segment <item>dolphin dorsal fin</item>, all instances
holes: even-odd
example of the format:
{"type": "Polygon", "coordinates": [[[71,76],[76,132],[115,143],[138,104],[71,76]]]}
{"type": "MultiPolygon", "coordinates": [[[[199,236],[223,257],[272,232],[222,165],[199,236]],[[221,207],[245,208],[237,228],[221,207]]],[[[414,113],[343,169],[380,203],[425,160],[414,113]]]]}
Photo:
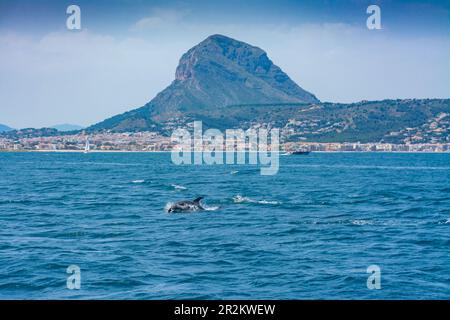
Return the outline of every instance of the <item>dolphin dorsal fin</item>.
{"type": "Polygon", "coordinates": [[[204,197],[199,197],[195,199],[192,201],[195,203],[199,203],[204,197]]]}

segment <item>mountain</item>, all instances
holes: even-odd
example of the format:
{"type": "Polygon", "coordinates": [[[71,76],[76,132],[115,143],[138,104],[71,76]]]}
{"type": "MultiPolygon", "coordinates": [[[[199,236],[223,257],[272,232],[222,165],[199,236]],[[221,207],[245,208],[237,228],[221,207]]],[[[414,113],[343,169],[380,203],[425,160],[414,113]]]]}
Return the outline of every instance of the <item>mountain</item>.
{"type": "Polygon", "coordinates": [[[312,94],[302,89],[271,61],[263,50],[245,43],[220,35],[212,35],[185,53],[181,58],[175,74],[175,80],[152,100],[144,106],[105,120],[86,129],[89,132],[105,130],[118,132],[135,131],[152,131],[169,136],[175,128],[188,126],[195,120],[202,120],[204,128],[216,128],[222,130],[229,128],[240,128],[245,129],[257,126],[276,127],[281,129],[282,141],[341,142],[437,143],[450,143],[450,99],[405,99],[374,101],[363,101],[355,103],[322,103],[312,94]]]}
{"type": "Polygon", "coordinates": [[[27,138],[44,137],[57,136],[75,134],[79,132],[83,127],[75,125],[65,124],[61,124],[63,125],[58,125],[51,127],[36,128],[10,129],[6,131],[0,130],[0,137],[11,139],[20,139],[27,138]]]}
{"type": "Polygon", "coordinates": [[[0,132],[5,132],[14,130],[14,129],[2,124],[0,124],[0,132]]]}
{"type": "Polygon", "coordinates": [[[237,40],[221,35],[212,35],[185,53],[181,58],[175,74],[175,80],[152,100],[142,107],[111,118],[88,128],[88,131],[104,130],[121,131],[153,130],[184,117],[188,113],[200,113],[206,116],[213,110],[234,105],[261,104],[312,103],[319,103],[318,99],[312,94],[299,87],[294,81],[268,58],[266,52],[259,48],[237,40]]]}
{"type": "Polygon", "coordinates": [[[10,130],[12,131],[2,132],[0,133],[0,137],[11,139],[36,138],[34,137],[45,137],[61,135],[62,133],[59,131],[53,128],[38,128],[40,129],[32,128],[22,128],[24,129],[10,130]]]}
{"type": "Polygon", "coordinates": [[[364,101],[353,103],[329,103],[269,105],[253,105],[233,106],[228,108],[226,113],[219,109],[207,117],[200,115],[192,115],[191,120],[198,119],[211,126],[221,129],[238,127],[243,129],[260,125],[280,128],[282,140],[287,141],[332,142],[358,142],[366,143],[370,142],[407,143],[450,143],[450,99],[396,99],[398,100],[364,101]]]}
{"type": "Polygon", "coordinates": [[[52,128],[59,130],[57,131],[65,132],[72,131],[76,131],[84,129],[84,127],[82,126],[71,124],[58,124],[60,125],[56,125],[49,127],[52,128]]]}
{"type": "MultiPolygon", "coordinates": [[[[396,100],[368,101],[347,104],[326,102],[309,104],[303,103],[237,105],[216,108],[206,113],[202,110],[187,112],[178,121],[168,122],[158,127],[156,131],[170,135],[173,129],[190,125],[195,120],[202,120],[204,128],[211,127],[223,130],[230,128],[240,128],[244,129],[252,127],[263,126],[280,128],[282,142],[296,141],[313,142],[381,142],[401,144],[418,143],[450,143],[450,99],[398,99],[396,100]]],[[[16,139],[50,136],[58,136],[72,134],[71,132],[61,132],[52,128],[45,128],[37,129],[30,128],[0,133],[0,137],[11,139],[16,139]]]]}

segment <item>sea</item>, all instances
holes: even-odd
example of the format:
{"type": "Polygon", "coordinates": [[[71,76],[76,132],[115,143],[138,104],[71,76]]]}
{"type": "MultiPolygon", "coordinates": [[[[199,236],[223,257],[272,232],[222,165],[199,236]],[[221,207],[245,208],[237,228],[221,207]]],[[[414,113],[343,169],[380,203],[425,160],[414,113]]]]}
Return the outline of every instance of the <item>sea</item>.
{"type": "Polygon", "coordinates": [[[450,299],[450,154],[436,153],[320,153],[280,156],[280,167],[277,175],[263,176],[258,165],[174,165],[169,153],[23,153],[0,153],[0,299],[450,299]],[[179,200],[191,200],[203,195],[204,211],[185,213],[167,213],[167,207],[179,200]]]}

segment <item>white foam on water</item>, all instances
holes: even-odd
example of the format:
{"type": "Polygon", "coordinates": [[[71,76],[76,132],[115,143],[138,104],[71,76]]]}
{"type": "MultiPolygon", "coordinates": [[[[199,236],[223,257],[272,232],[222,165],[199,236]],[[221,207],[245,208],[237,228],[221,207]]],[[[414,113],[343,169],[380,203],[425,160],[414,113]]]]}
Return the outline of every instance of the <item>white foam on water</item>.
{"type": "Polygon", "coordinates": [[[266,204],[275,205],[280,204],[280,202],[271,200],[255,200],[248,197],[246,197],[239,195],[237,195],[233,197],[233,201],[236,203],[251,203],[266,204]]]}
{"type": "Polygon", "coordinates": [[[202,205],[206,212],[207,211],[215,211],[219,209],[221,207],[217,206],[208,206],[202,205]]]}
{"type": "Polygon", "coordinates": [[[235,170],[237,171],[232,171],[229,173],[233,175],[238,173],[240,171],[235,170]]]}
{"type": "Polygon", "coordinates": [[[172,187],[177,190],[186,190],[187,188],[183,186],[174,184],[171,184],[172,187]]]}
{"type": "Polygon", "coordinates": [[[145,182],[145,180],[133,180],[132,183],[141,183],[145,182]]]}
{"type": "Polygon", "coordinates": [[[244,197],[240,195],[237,195],[233,197],[233,201],[236,203],[251,202],[253,202],[252,199],[248,198],[249,197],[244,197]]]}
{"type": "Polygon", "coordinates": [[[258,201],[258,203],[263,204],[269,204],[276,205],[281,203],[277,201],[262,200],[260,201],[258,201]]]}
{"type": "Polygon", "coordinates": [[[174,203],[173,202],[170,202],[166,203],[166,204],[164,208],[165,212],[169,212],[168,211],[172,206],[174,203]]]}
{"type": "Polygon", "coordinates": [[[371,221],[365,220],[352,220],[351,223],[355,225],[371,225],[372,223],[371,221]]]}

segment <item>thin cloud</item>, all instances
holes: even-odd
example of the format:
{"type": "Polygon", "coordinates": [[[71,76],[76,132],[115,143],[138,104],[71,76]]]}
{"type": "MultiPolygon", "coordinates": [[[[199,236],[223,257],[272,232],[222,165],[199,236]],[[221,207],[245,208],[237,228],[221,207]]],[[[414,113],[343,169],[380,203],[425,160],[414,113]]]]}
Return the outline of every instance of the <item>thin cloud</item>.
{"type": "Polygon", "coordinates": [[[163,27],[168,26],[174,26],[185,18],[190,12],[190,10],[184,9],[176,9],[158,8],[154,8],[149,16],[142,18],[135,23],[131,28],[132,31],[139,31],[163,27]]]}

